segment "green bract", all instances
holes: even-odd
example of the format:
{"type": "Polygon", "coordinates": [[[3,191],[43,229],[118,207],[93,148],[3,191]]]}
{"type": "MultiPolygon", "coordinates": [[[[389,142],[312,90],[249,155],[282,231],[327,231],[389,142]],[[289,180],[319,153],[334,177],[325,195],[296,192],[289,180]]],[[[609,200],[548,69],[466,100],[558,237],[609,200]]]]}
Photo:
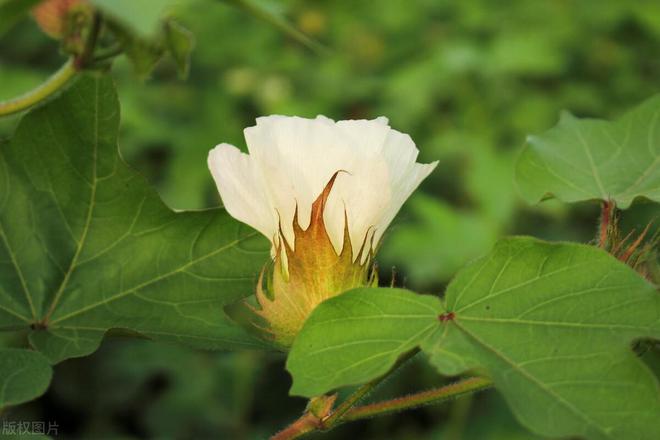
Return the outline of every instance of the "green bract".
{"type": "Polygon", "coordinates": [[[517,178],[522,195],[531,203],[537,202],[547,195],[552,195],[565,202],[575,202],[587,200],[614,200],[619,208],[627,209],[636,197],[643,197],[660,202],[660,95],[645,102],[614,122],[591,119],[578,119],[566,112],[562,114],[558,125],[541,135],[529,137],[527,146],[517,164],[517,178]]]}
{"type": "Polygon", "coordinates": [[[107,329],[119,328],[160,339],[178,341],[204,348],[248,347],[260,344],[230,322],[222,310],[222,306],[253,293],[257,273],[268,257],[267,244],[253,231],[230,218],[223,209],[188,212],[175,212],[166,207],[141,176],[126,165],[118,154],[116,142],[119,114],[117,97],[111,79],[86,75],[57,100],[28,114],[22,121],[11,141],[0,146],[0,331],[28,331],[31,344],[53,362],[94,352],[107,329]]]}
{"type": "Polygon", "coordinates": [[[534,431],[552,437],[578,435],[591,439],[656,439],[660,433],[660,395],[657,380],[631,350],[632,341],[645,337],[660,338],[660,296],[656,289],[631,269],[597,248],[574,244],[551,244],[528,238],[502,240],[489,255],[460,272],[448,288],[444,308],[439,299],[397,289],[357,289],[323,303],[313,312],[294,344],[287,365],[294,378],[292,393],[307,396],[323,393],[340,386],[361,383],[384,374],[400,355],[419,345],[442,374],[454,375],[475,369],[484,371],[491,376],[521,422],[534,431]]]}

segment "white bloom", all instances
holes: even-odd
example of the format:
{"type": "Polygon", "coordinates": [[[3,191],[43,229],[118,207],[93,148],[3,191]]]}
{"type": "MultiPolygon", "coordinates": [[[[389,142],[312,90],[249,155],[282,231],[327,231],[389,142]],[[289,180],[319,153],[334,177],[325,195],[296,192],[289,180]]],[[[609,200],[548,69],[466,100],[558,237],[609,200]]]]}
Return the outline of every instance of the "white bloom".
{"type": "Polygon", "coordinates": [[[334,174],[339,171],[323,212],[325,227],[335,251],[340,254],[344,241],[345,219],[347,219],[350,242],[355,257],[364,242],[376,247],[386,229],[406,200],[421,182],[435,167],[437,163],[423,164],[415,163],[419,151],[409,136],[390,128],[387,119],[334,121],[323,116],[312,119],[282,116],[258,117],[256,126],[244,130],[249,156],[230,144],[220,144],[209,153],[208,164],[227,211],[235,218],[251,226],[269,238],[275,247],[279,242],[280,227],[287,242],[295,248],[293,220],[297,208],[299,225],[305,230],[309,225],[312,203],[318,198],[334,174]]]}

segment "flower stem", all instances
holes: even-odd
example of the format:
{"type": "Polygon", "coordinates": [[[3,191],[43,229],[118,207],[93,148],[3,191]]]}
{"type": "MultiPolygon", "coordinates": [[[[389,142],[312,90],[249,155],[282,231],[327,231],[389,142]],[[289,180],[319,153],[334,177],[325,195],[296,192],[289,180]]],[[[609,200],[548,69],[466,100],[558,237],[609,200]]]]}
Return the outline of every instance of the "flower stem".
{"type": "Polygon", "coordinates": [[[290,425],[270,438],[273,440],[293,440],[312,432],[328,430],[342,423],[397,412],[404,410],[446,401],[491,387],[493,381],[484,377],[471,377],[446,386],[380,402],[357,407],[355,405],[404,363],[418,353],[420,349],[415,349],[400,358],[388,373],[360,387],[326,417],[320,417],[308,411],[290,425]]]}
{"type": "Polygon", "coordinates": [[[386,374],[361,386],[354,392],[327,416],[321,418],[307,411],[299,418],[290,425],[270,438],[270,440],[291,440],[296,439],[308,433],[321,430],[327,430],[342,422],[342,418],[350,409],[383,381],[395,370],[418,353],[420,349],[417,348],[403,355],[386,374]]]}
{"type": "Polygon", "coordinates": [[[319,429],[321,421],[314,415],[312,413],[306,412],[301,417],[278,433],[272,436],[270,440],[292,440],[319,429]]]}
{"type": "Polygon", "coordinates": [[[27,109],[50,97],[63,87],[75,76],[78,71],[75,65],[75,60],[71,58],[57,71],[43,83],[34,89],[16,98],[9,100],[0,102],[0,116],[7,116],[27,109]]]}
{"type": "Polygon", "coordinates": [[[385,401],[352,408],[341,419],[342,422],[352,421],[396,412],[413,408],[442,402],[459,397],[466,394],[483,390],[492,386],[492,380],[482,377],[472,377],[449,385],[385,401]]]}
{"type": "Polygon", "coordinates": [[[361,387],[345,401],[328,417],[321,419],[308,411],[289,426],[273,436],[270,440],[293,440],[315,431],[328,430],[342,423],[389,414],[405,410],[447,401],[492,387],[492,381],[484,377],[471,377],[449,385],[393,399],[357,407],[348,405],[358,401],[377,385],[372,382],[361,387]]]}

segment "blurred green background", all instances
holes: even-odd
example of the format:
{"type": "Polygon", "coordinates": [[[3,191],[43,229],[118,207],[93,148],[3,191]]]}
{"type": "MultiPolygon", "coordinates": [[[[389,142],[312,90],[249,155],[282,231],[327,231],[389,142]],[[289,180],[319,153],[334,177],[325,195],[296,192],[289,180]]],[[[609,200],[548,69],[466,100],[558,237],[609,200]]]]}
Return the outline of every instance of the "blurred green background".
{"type": "MultiPolygon", "coordinates": [[[[206,165],[206,152],[220,141],[245,147],[241,129],[253,124],[256,116],[277,113],[312,117],[320,113],[335,119],[389,117],[392,127],[411,134],[419,148],[421,161],[441,160],[439,166],[403,209],[386,235],[378,260],[382,280],[425,292],[441,293],[451,276],[468,261],[486,252],[497,238],[509,234],[529,234],[553,240],[591,241],[595,233],[599,207],[595,203],[567,206],[551,201],[530,208],[519,199],[513,179],[513,164],[528,134],[541,132],[554,125],[562,108],[581,116],[613,118],[660,90],[660,1],[551,1],[423,0],[259,2],[329,49],[324,53],[315,53],[258,19],[219,0],[182,1],[174,16],[196,35],[190,77],[185,81],[178,79],[173,60],[164,60],[148,80],[140,81],[122,57],[113,66],[122,104],[121,151],[126,160],[147,176],[171,207],[191,210],[220,204],[206,165]]],[[[226,354],[192,352],[183,348],[111,337],[94,356],[59,364],[50,392],[35,402],[14,409],[4,416],[18,420],[57,420],[62,438],[92,438],[253,439],[267,437],[299,414],[305,401],[287,397],[289,382],[280,354],[246,353],[226,354]]],[[[494,392],[487,392],[455,403],[347,425],[327,434],[322,438],[409,439],[536,439],[519,426],[494,392]]],[[[64,61],[56,42],[43,35],[31,20],[23,20],[0,39],[0,99],[8,99],[37,85],[64,61]]],[[[374,397],[395,395],[440,384],[444,381],[418,360],[393,379],[374,397]]],[[[622,217],[625,229],[642,228],[659,212],[658,205],[638,203],[622,217]]],[[[10,135],[18,117],[0,119],[0,136],[10,135]]]]}

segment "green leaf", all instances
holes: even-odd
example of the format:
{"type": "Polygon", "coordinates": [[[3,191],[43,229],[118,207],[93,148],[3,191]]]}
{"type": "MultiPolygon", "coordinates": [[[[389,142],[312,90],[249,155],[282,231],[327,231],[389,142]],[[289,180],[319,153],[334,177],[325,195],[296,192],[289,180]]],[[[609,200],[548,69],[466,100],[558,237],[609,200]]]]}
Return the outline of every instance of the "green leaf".
{"type": "Polygon", "coordinates": [[[184,79],[188,77],[190,66],[190,55],[194,46],[194,36],[190,31],[180,24],[170,19],[165,26],[165,39],[168,51],[172,56],[177,65],[180,78],[184,79]]]}
{"type": "Polygon", "coordinates": [[[5,348],[0,348],[0,408],[29,401],[42,395],[49,386],[52,375],[52,370],[47,358],[38,352],[23,349],[5,348]]]}
{"type": "Polygon", "coordinates": [[[287,363],[294,380],[291,393],[309,397],[327,392],[337,387],[365,382],[384,374],[401,354],[419,345],[442,374],[455,375],[468,371],[481,370],[490,375],[518,418],[528,428],[545,436],[581,436],[591,439],[656,439],[660,433],[660,394],[657,380],[631,350],[631,342],[641,338],[660,338],[660,297],[656,289],[631,269],[596,247],[573,244],[551,244],[528,238],[514,238],[501,241],[489,255],[460,272],[448,288],[445,309],[438,299],[398,289],[361,289],[348,292],[323,303],[313,312],[295,341],[287,363]]]}
{"type": "Polygon", "coordinates": [[[111,18],[124,25],[140,36],[145,37],[152,37],[159,29],[160,22],[164,17],[167,11],[175,2],[172,0],[91,0],[91,3],[107,14],[111,18]]]}
{"type": "Polygon", "coordinates": [[[31,10],[40,0],[0,0],[0,37],[5,33],[31,10]]]}
{"type": "Polygon", "coordinates": [[[359,288],[322,302],[312,313],[294,342],[287,361],[287,368],[293,376],[291,394],[312,397],[340,386],[364,383],[387,372],[400,355],[414,348],[437,327],[437,317],[441,308],[439,298],[419,295],[402,289],[359,288]]]}
{"type": "Polygon", "coordinates": [[[660,296],[654,288],[631,269],[597,248],[574,244],[550,244],[527,238],[502,240],[491,254],[462,271],[449,286],[446,296],[446,310],[455,314],[455,319],[444,322],[421,346],[441,373],[453,375],[474,367],[487,370],[521,422],[530,429],[543,435],[556,437],[576,435],[592,439],[657,439],[660,434],[660,395],[657,380],[631,350],[632,340],[647,337],[660,338],[660,296]]]}
{"type": "Polygon", "coordinates": [[[384,244],[380,257],[384,267],[392,265],[403,267],[414,286],[427,285],[440,281],[446,281],[467,262],[487,252],[496,241],[498,229],[494,222],[475,213],[458,209],[437,198],[418,194],[409,201],[409,208],[414,218],[414,222],[398,224],[392,228],[390,235],[384,244]]]}
{"type": "Polygon", "coordinates": [[[645,102],[614,122],[592,119],[578,119],[568,113],[563,113],[557,126],[540,135],[529,137],[527,146],[518,161],[516,171],[518,183],[523,196],[531,203],[535,203],[550,194],[565,202],[575,202],[587,200],[614,200],[619,208],[627,209],[636,197],[643,197],[660,202],[660,95],[645,102]]]}
{"type": "Polygon", "coordinates": [[[252,338],[228,320],[222,307],[252,293],[257,272],[268,257],[266,242],[253,231],[235,221],[222,209],[188,212],[175,212],[166,207],[141,176],[126,165],[118,154],[116,139],[119,120],[119,106],[112,81],[105,77],[84,76],[69,91],[47,105],[28,114],[21,122],[12,141],[0,146],[0,331],[30,331],[30,342],[53,362],[71,357],[85,355],[95,350],[107,329],[118,328],[152,337],[207,348],[228,348],[260,345],[252,338]]]}

